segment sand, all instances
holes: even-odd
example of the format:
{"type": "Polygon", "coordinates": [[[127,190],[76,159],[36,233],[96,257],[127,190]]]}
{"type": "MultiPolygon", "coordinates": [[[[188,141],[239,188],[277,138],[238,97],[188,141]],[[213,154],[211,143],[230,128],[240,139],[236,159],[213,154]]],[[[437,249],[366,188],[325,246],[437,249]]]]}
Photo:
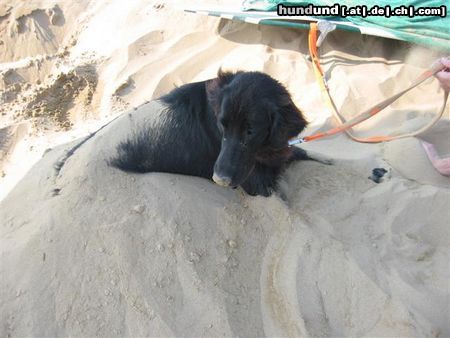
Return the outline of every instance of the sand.
{"type": "MultiPolygon", "coordinates": [[[[177,85],[213,77],[219,68],[265,71],[285,84],[311,123],[305,135],[335,125],[320,96],[307,55],[306,32],[289,29],[257,26],[183,13],[179,7],[190,2],[151,1],[113,2],[97,0],[76,5],[61,1],[5,2],[0,7],[0,168],[2,172],[0,180],[0,335],[5,337],[44,336],[240,336],[305,337],[310,336],[449,337],[449,225],[450,179],[439,175],[430,164],[417,137],[374,145],[357,143],[342,135],[303,146],[307,149],[335,160],[333,167],[307,161],[292,165],[283,176],[278,193],[268,198],[247,196],[243,191],[222,188],[205,179],[161,173],[129,174],[109,167],[105,160],[114,153],[114,146],[135,126],[150,118],[157,122],[162,107],[151,100],[177,85]],[[376,166],[388,171],[379,185],[368,178],[376,166]],[[67,152],[116,116],[120,116],[77,148],[70,157],[67,152]],[[66,159],[59,172],[54,165],[62,159],[66,159]]],[[[347,118],[406,86],[440,54],[404,43],[336,31],[323,44],[323,59],[334,101],[347,118]]],[[[372,120],[356,128],[359,136],[409,131],[428,122],[441,103],[442,95],[435,80],[429,80],[372,120]]],[[[435,143],[441,155],[450,155],[449,107],[442,121],[422,138],[435,143]]]]}

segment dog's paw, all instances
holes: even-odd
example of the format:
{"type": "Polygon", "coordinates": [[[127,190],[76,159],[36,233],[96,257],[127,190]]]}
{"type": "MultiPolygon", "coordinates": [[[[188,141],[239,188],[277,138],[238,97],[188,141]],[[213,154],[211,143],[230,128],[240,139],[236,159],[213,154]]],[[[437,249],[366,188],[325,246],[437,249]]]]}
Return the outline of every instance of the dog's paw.
{"type": "Polygon", "coordinates": [[[325,159],[319,159],[315,160],[323,164],[328,165],[333,165],[335,164],[335,160],[327,158],[323,158],[325,159]]]}

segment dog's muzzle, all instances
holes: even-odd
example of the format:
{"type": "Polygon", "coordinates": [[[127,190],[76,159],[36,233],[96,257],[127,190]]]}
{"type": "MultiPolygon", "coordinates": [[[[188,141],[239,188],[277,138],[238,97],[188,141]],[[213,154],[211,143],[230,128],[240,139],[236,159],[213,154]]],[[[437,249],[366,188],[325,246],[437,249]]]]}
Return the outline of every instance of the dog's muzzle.
{"type": "Polygon", "coordinates": [[[231,178],[226,177],[222,177],[214,173],[212,178],[215,183],[221,186],[227,187],[230,186],[231,182],[231,178]]]}

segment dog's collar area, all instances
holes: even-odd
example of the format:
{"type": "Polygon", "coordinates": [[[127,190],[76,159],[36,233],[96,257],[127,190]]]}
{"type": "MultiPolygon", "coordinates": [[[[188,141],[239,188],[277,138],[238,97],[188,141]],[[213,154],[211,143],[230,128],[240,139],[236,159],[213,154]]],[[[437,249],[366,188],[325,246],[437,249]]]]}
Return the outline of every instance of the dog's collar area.
{"type": "Polygon", "coordinates": [[[288,141],[288,146],[292,146],[296,144],[300,144],[305,142],[305,139],[303,138],[296,138],[298,139],[293,139],[288,141]]]}

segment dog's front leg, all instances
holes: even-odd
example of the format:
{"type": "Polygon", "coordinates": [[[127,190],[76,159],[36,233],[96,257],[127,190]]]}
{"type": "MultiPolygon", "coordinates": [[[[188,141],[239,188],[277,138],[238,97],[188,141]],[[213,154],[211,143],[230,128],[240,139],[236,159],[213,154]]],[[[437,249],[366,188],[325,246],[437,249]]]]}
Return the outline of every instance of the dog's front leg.
{"type": "Polygon", "coordinates": [[[292,147],[292,156],[288,161],[287,163],[300,160],[307,160],[319,162],[327,165],[331,165],[335,162],[333,160],[322,155],[318,153],[312,152],[308,152],[301,148],[297,147],[292,147]]]}

